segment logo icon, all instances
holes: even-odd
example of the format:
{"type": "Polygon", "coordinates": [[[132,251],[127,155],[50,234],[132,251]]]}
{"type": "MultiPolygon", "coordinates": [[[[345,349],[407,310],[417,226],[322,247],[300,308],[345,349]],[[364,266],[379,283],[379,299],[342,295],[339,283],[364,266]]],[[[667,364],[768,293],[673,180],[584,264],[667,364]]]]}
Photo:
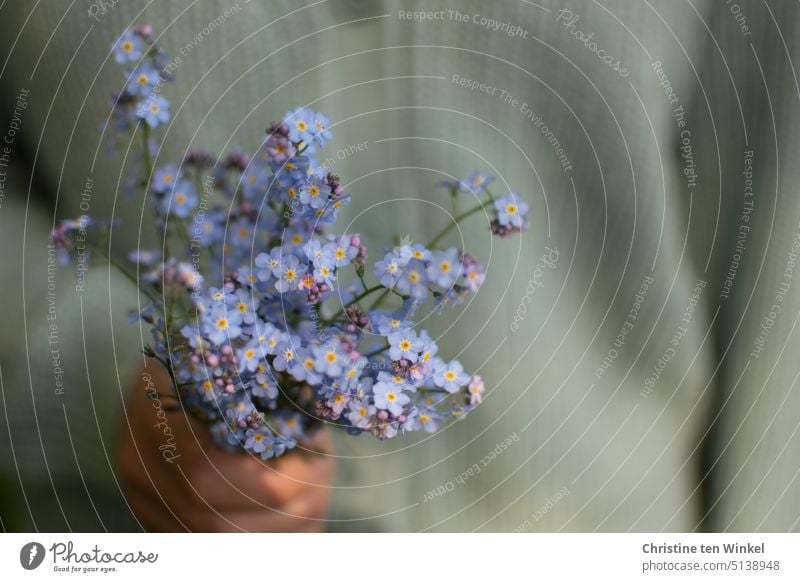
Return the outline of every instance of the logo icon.
{"type": "Polygon", "coordinates": [[[23,546],[20,552],[20,562],[23,568],[27,570],[32,570],[41,565],[45,557],[45,549],[43,545],[37,542],[29,542],[23,546]]]}

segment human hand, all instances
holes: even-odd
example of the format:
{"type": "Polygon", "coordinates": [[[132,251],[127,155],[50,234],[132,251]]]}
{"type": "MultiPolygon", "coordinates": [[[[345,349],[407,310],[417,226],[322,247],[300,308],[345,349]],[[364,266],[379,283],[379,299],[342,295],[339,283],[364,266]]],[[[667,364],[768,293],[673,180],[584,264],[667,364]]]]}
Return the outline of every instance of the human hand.
{"type": "Polygon", "coordinates": [[[124,417],[117,462],[130,508],[148,531],[259,532],[310,532],[322,530],[329,501],[333,467],[329,434],[323,429],[311,441],[279,458],[265,461],[247,454],[227,452],[212,442],[206,427],[183,410],[167,411],[176,401],[168,396],[158,397],[158,393],[171,393],[169,377],[164,369],[152,365],[139,373],[124,417]]]}

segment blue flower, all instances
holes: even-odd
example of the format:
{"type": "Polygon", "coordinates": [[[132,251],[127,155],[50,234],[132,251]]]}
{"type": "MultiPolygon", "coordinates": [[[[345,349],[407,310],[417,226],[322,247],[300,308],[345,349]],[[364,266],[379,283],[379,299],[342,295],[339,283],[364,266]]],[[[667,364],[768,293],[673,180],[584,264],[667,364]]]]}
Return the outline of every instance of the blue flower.
{"type": "Polygon", "coordinates": [[[322,148],[327,141],[331,140],[333,137],[328,128],[330,121],[323,113],[315,113],[313,117],[313,121],[314,139],[322,148]]]}
{"type": "Polygon", "coordinates": [[[154,67],[152,63],[146,62],[140,65],[130,73],[127,87],[127,91],[131,94],[137,96],[146,97],[151,94],[153,90],[162,80],[159,71],[154,67]]]}
{"type": "Polygon", "coordinates": [[[338,418],[342,413],[350,400],[350,395],[340,391],[334,391],[326,401],[326,403],[331,409],[333,418],[338,418]]]}
{"type": "Polygon", "coordinates": [[[256,380],[251,392],[253,396],[263,398],[269,400],[273,400],[277,398],[279,393],[278,387],[272,378],[268,378],[266,374],[262,373],[257,376],[256,380]]]}
{"type": "Polygon", "coordinates": [[[411,258],[422,261],[427,261],[430,257],[430,251],[424,245],[420,244],[415,244],[410,247],[411,258]]]}
{"type": "Polygon", "coordinates": [[[494,204],[497,215],[497,220],[501,226],[511,226],[521,230],[525,226],[528,209],[528,205],[521,201],[517,193],[512,192],[507,195],[496,200],[494,204]]]}
{"type": "Polygon", "coordinates": [[[138,104],[136,112],[138,118],[144,120],[150,127],[155,128],[165,123],[170,119],[169,102],[166,98],[152,94],[138,104]]]}
{"type": "Polygon", "coordinates": [[[300,202],[314,209],[318,209],[323,208],[327,204],[330,193],[330,187],[323,182],[322,177],[314,176],[300,189],[300,202]]]}
{"type": "Polygon", "coordinates": [[[402,312],[387,313],[379,311],[373,311],[370,316],[372,321],[373,328],[383,335],[389,335],[413,327],[413,322],[405,318],[402,312]]]}
{"type": "Polygon", "coordinates": [[[283,455],[286,451],[295,447],[296,443],[294,440],[283,436],[277,436],[273,442],[266,446],[264,452],[261,453],[261,459],[264,460],[283,455]]]}
{"type": "Polygon", "coordinates": [[[321,283],[325,283],[332,288],[333,283],[336,279],[333,268],[328,266],[323,263],[319,266],[314,269],[313,273],[313,277],[316,282],[321,283]]]}
{"type": "Polygon", "coordinates": [[[226,285],[220,288],[209,287],[208,291],[208,295],[213,305],[231,305],[236,299],[234,295],[232,286],[226,285]]]}
{"type": "Polygon", "coordinates": [[[264,347],[266,354],[274,355],[279,345],[285,338],[283,333],[273,325],[257,318],[253,331],[253,337],[258,343],[264,347]]]}
{"type": "Polygon", "coordinates": [[[292,255],[283,255],[281,259],[279,267],[279,278],[275,285],[276,289],[279,293],[284,293],[291,290],[296,290],[302,277],[306,273],[307,267],[301,264],[296,256],[292,255]]]}
{"type": "Polygon", "coordinates": [[[336,242],[328,243],[325,247],[326,251],[330,252],[333,257],[335,266],[340,267],[346,266],[355,259],[359,251],[359,244],[355,244],[354,239],[360,243],[360,239],[350,235],[341,235],[336,242]]]}
{"type": "Polygon", "coordinates": [[[420,355],[419,360],[421,363],[428,364],[435,357],[438,352],[438,346],[434,340],[428,335],[427,331],[423,330],[420,334],[420,339],[422,342],[422,347],[420,350],[420,355]]]}
{"type": "Polygon", "coordinates": [[[384,287],[391,288],[398,282],[403,273],[402,269],[408,262],[408,257],[402,255],[400,251],[394,250],[387,253],[382,261],[375,264],[375,273],[384,287]]]}
{"type": "Polygon", "coordinates": [[[404,427],[407,430],[418,430],[420,427],[428,433],[432,433],[438,430],[441,419],[441,415],[432,409],[426,408],[416,411],[410,415],[408,420],[404,427]]]}
{"type": "Polygon", "coordinates": [[[259,270],[257,274],[259,280],[265,282],[270,280],[274,277],[279,276],[280,272],[279,268],[281,263],[282,248],[276,247],[271,250],[269,254],[265,253],[259,253],[255,259],[255,263],[259,270]]]}
{"type": "Polygon", "coordinates": [[[277,346],[275,353],[275,358],[272,365],[278,371],[291,371],[292,368],[298,365],[302,368],[302,363],[297,356],[297,351],[295,346],[299,344],[299,340],[293,337],[283,341],[277,346]]]}
{"type": "Polygon", "coordinates": [[[427,268],[427,275],[430,281],[440,287],[446,289],[452,286],[460,274],[461,264],[458,249],[453,248],[443,251],[432,251],[430,262],[427,268]]]}
{"type": "Polygon", "coordinates": [[[287,113],[282,120],[289,126],[289,138],[292,142],[297,143],[301,142],[306,144],[312,140],[315,134],[314,115],[310,110],[303,108],[298,108],[293,112],[287,113]]]}
{"type": "Polygon", "coordinates": [[[379,382],[373,387],[374,405],[378,410],[387,410],[396,417],[402,414],[404,405],[410,403],[410,397],[404,393],[393,383],[379,382]]]}
{"type": "Polygon", "coordinates": [[[435,370],[433,378],[435,385],[446,390],[447,392],[452,393],[456,392],[470,380],[470,376],[463,372],[463,367],[458,361],[454,361],[447,364],[441,363],[435,370]]]}
{"type": "Polygon", "coordinates": [[[267,192],[270,185],[270,176],[267,169],[255,163],[251,163],[246,169],[241,178],[242,190],[245,198],[252,200],[260,200],[267,192]]]}
{"type": "Polygon", "coordinates": [[[396,289],[402,294],[419,300],[423,300],[427,297],[428,289],[428,282],[426,278],[426,271],[425,266],[420,260],[411,260],[406,266],[403,271],[402,277],[399,278],[396,284],[396,289]]]}
{"type": "Polygon", "coordinates": [[[135,263],[148,266],[152,265],[161,257],[161,253],[159,251],[142,249],[137,249],[128,253],[128,260],[135,263]]]}
{"type": "Polygon", "coordinates": [[[224,305],[218,304],[213,307],[206,320],[205,331],[209,339],[214,343],[219,345],[230,339],[235,339],[242,333],[241,326],[241,317],[237,311],[228,311],[224,305]]]}
{"type": "Polygon", "coordinates": [[[170,196],[165,197],[162,202],[162,212],[169,213],[180,218],[186,218],[197,207],[198,199],[194,188],[190,182],[186,180],[182,180],[175,185],[171,192],[170,196]]]}
{"type": "Polygon", "coordinates": [[[274,438],[267,427],[260,427],[256,429],[250,429],[246,431],[246,439],[244,445],[246,450],[259,454],[263,453],[268,447],[272,449],[274,442],[274,438]]]}
{"type": "Polygon", "coordinates": [[[151,181],[151,187],[154,192],[161,193],[163,194],[172,189],[175,184],[182,179],[182,174],[176,164],[168,164],[156,170],[151,181]]]}
{"type": "Polygon", "coordinates": [[[256,319],[256,313],[259,304],[259,300],[256,294],[240,288],[235,295],[234,307],[239,313],[244,323],[249,325],[254,323],[256,319]]]}
{"type": "Polygon", "coordinates": [[[376,407],[363,400],[352,400],[349,404],[349,411],[347,415],[347,418],[352,425],[358,428],[369,428],[372,418],[376,412],[376,407]]]}
{"type": "Polygon", "coordinates": [[[238,355],[240,368],[247,371],[254,372],[263,360],[266,354],[263,346],[259,345],[258,342],[251,342],[238,350],[238,355]]]}
{"type": "Polygon", "coordinates": [[[315,364],[315,369],[319,372],[323,373],[333,378],[339,377],[342,373],[343,369],[344,357],[339,348],[338,342],[333,341],[321,346],[315,346],[312,350],[314,354],[315,364]]]}
{"type": "Polygon", "coordinates": [[[495,180],[495,176],[487,173],[483,173],[478,170],[473,170],[467,177],[467,178],[459,183],[460,189],[464,192],[475,194],[479,194],[485,191],[491,183],[495,180]]]}
{"type": "Polygon", "coordinates": [[[325,246],[317,239],[311,239],[303,246],[303,250],[307,258],[316,266],[323,264],[329,267],[333,267],[335,265],[333,254],[330,249],[325,246]]]}
{"type": "Polygon", "coordinates": [[[418,337],[416,332],[412,329],[398,333],[389,335],[388,339],[390,346],[390,356],[392,360],[397,361],[404,359],[413,363],[417,361],[420,351],[424,348],[424,343],[422,339],[418,337]]]}
{"type": "Polygon", "coordinates": [[[135,34],[133,30],[127,29],[116,42],[112,47],[114,55],[115,61],[121,64],[138,61],[142,56],[143,41],[139,36],[135,34]]]}
{"type": "Polygon", "coordinates": [[[323,374],[319,373],[315,370],[315,359],[311,352],[301,348],[297,350],[296,356],[301,365],[294,368],[292,374],[295,379],[313,386],[321,384],[324,379],[323,374]]]}

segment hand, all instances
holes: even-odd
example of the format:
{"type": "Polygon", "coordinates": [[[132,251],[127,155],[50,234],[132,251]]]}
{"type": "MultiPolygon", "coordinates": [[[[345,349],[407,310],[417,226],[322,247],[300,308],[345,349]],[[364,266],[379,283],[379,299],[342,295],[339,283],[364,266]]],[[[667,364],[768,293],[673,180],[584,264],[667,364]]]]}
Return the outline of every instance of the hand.
{"type": "Polygon", "coordinates": [[[157,393],[172,394],[167,372],[153,362],[137,376],[123,421],[121,442],[117,460],[128,502],[143,526],[150,531],[257,532],[309,532],[322,530],[329,500],[333,469],[329,434],[323,430],[310,442],[302,444],[308,451],[298,448],[279,458],[265,461],[246,453],[230,453],[213,443],[206,427],[183,410],[168,412],[177,402],[169,396],[157,397],[157,393]]]}

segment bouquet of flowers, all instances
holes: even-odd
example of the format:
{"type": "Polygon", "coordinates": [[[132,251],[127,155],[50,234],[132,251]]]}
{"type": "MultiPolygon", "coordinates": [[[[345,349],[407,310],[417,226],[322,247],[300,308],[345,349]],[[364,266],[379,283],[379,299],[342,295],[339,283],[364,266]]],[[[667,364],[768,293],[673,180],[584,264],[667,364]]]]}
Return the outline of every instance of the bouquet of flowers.
{"type": "Polygon", "coordinates": [[[399,243],[382,251],[376,262],[369,262],[366,248],[359,234],[330,232],[341,208],[351,200],[338,177],[319,165],[313,155],[332,138],[326,116],[300,107],[269,126],[261,146],[250,156],[238,150],[217,158],[205,151],[188,151],[180,162],[153,167],[153,132],[170,120],[170,102],[161,94],[165,84],[173,81],[168,59],[148,25],[126,30],[112,47],[115,60],[126,67],[124,88],[113,96],[111,118],[116,135],[142,135],[140,183],[164,242],[161,251],[136,250],[129,256],[137,271],[111,260],[102,239],[110,224],[84,216],[62,222],[52,235],[63,260],[85,260],[88,248],[129,276],[148,299],[146,306],[131,317],[149,324],[153,339],[144,352],[167,369],[178,404],[205,423],[217,443],[234,451],[243,449],[264,459],[280,456],[325,424],[339,424],[355,435],[367,432],[383,440],[415,429],[434,432],[444,420],[461,418],[480,402],[485,388],[481,376],[469,376],[459,362],[442,358],[435,340],[412,321],[427,300],[438,313],[478,291],[485,277],[484,266],[460,248],[440,248],[438,244],[456,224],[481,210],[491,216],[490,229],[502,238],[526,228],[527,207],[515,192],[496,198],[489,189],[493,176],[475,171],[465,180],[441,182],[454,199],[462,192],[474,194],[479,205],[455,216],[428,244],[399,243]],[[78,258],[78,238],[86,242],[78,258]]]}

